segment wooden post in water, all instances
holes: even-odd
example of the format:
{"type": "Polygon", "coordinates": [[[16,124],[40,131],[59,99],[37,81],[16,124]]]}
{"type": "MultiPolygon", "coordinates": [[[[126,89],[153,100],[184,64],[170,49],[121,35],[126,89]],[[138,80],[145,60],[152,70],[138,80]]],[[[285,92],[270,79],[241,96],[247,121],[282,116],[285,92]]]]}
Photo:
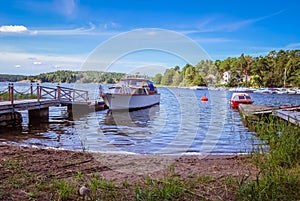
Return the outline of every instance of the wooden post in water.
{"type": "Polygon", "coordinates": [[[60,100],[61,92],[61,88],[59,84],[57,86],[57,90],[58,96],[57,94],[57,99],[60,100]]]}
{"type": "Polygon", "coordinates": [[[33,86],[31,82],[30,87],[30,96],[32,99],[33,95],[33,86]]]}
{"type": "Polygon", "coordinates": [[[10,88],[11,86],[10,87],[11,83],[8,83],[8,100],[11,101],[11,94],[10,96],[11,90],[10,88]]]}
{"type": "Polygon", "coordinates": [[[74,103],[75,99],[75,89],[73,89],[72,92],[73,92],[72,95],[72,100],[74,103]]]}
{"type": "Polygon", "coordinates": [[[28,114],[29,124],[34,124],[45,123],[49,122],[49,107],[45,108],[42,108],[38,109],[28,110],[28,114]]]}
{"type": "Polygon", "coordinates": [[[12,105],[14,102],[14,87],[13,83],[9,83],[8,88],[9,95],[9,99],[11,102],[12,105]]]}
{"type": "Polygon", "coordinates": [[[37,100],[39,103],[41,96],[41,85],[40,87],[38,83],[37,86],[37,100]]]}

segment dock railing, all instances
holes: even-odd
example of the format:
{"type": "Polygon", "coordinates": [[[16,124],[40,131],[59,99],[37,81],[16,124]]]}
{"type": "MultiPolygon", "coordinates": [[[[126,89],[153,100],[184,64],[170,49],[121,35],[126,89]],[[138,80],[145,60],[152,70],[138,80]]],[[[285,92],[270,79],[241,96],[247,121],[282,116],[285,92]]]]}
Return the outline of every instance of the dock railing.
{"type": "Polygon", "coordinates": [[[57,86],[57,91],[58,99],[61,100],[75,101],[79,101],[86,102],[88,101],[88,91],[84,90],[76,89],[65,87],[57,86]]]}
{"type": "Polygon", "coordinates": [[[37,99],[38,103],[41,99],[52,99],[61,101],[78,102],[87,102],[89,99],[87,90],[83,90],[65,87],[58,85],[54,89],[54,87],[43,86],[39,84],[36,85],[36,89],[35,90],[33,86],[32,83],[28,89],[22,92],[16,90],[13,83],[9,83],[8,86],[7,91],[8,95],[8,99],[13,105],[16,98],[16,94],[22,95],[26,95],[27,98],[32,98],[37,97],[37,99]]]}

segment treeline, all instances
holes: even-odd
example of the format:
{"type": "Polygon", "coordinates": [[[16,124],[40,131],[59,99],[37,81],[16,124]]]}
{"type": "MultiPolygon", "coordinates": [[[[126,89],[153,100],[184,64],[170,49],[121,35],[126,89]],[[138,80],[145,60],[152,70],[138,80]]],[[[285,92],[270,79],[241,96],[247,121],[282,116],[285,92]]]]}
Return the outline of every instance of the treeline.
{"type": "Polygon", "coordinates": [[[218,73],[214,62],[210,60],[204,60],[206,61],[201,61],[195,66],[188,64],[186,64],[181,71],[179,66],[175,66],[174,68],[168,69],[165,71],[164,75],[160,74],[156,74],[153,78],[153,81],[157,84],[159,84],[167,86],[198,86],[211,84],[215,84],[216,80],[216,76],[218,73]]]}
{"type": "Polygon", "coordinates": [[[8,75],[4,74],[0,75],[0,81],[3,82],[15,82],[24,80],[37,81],[52,83],[102,83],[113,84],[117,82],[120,78],[124,77],[124,73],[107,72],[91,71],[74,71],[60,70],[60,71],[45,73],[33,76],[12,75],[8,75]]]}
{"type": "Polygon", "coordinates": [[[162,74],[158,74],[152,79],[158,84],[169,86],[185,86],[206,85],[213,84],[217,86],[222,85],[231,87],[238,86],[243,86],[268,87],[272,86],[276,87],[291,86],[300,86],[300,50],[282,50],[278,51],[271,51],[265,56],[254,57],[242,54],[240,57],[234,58],[228,58],[224,60],[217,60],[214,62],[209,60],[201,61],[195,66],[187,64],[181,69],[177,66],[166,70],[162,76],[162,74]],[[225,81],[223,76],[225,72],[230,74],[229,79],[225,81]]]}
{"type": "MultiPolygon", "coordinates": [[[[163,74],[157,74],[152,78],[156,84],[168,86],[196,86],[209,85],[234,87],[235,86],[273,87],[294,86],[300,86],[300,50],[281,50],[277,51],[271,51],[265,56],[252,57],[252,56],[241,54],[240,57],[230,58],[230,57],[224,60],[218,60],[214,61],[208,60],[203,60],[194,66],[190,64],[187,64],[180,69],[179,65],[167,70],[163,74]],[[225,72],[229,75],[226,80],[224,77],[225,72]]],[[[14,75],[0,74],[0,82],[9,81],[14,82],[24,80],[29,80],[34,81],[38,80],[42,82],[67,83],[109,83],[113,84],[126,75],[123,73],[105,72],[93,71],[72,71],[62,70],[57,72],[44,73],[34,76],[14,75]]]]}
{"type": "Polygon", "coordinates": [[[27,79],[27,76],[21,75],[14,75],[4,74],[0,74],[0,82],[16,82],[22,80],[27,79]]]}

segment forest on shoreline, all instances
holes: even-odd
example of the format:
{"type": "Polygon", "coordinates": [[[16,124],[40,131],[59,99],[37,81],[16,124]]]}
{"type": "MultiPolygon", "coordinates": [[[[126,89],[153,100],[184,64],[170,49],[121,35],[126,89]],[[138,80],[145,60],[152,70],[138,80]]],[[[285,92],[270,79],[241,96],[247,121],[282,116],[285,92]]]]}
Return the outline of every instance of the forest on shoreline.
{"type": "MultiPolygon", "coordinates": [[[[223,60],[218,60],[214,61],[210,60],[202,60],[194,66],[190,64],[186,64],[182,69],[178,66],[168,69],[162,74],[157,74],[152,78],[155,83],[159,85],[170,86],[199,86],[208,85],[232,87],[238,86],[257,87],[300,87],[300,50],[279,50],[278,52],[274,50],[270,52],[265,56],[252,57],[252,56],[241,54],[240,57],[227,58],[223,60]],[[224,81],[224,75],[225,73],[229,74],[228,80],[224,81]]],[[[125,76],[125,73],[90,71],[75,71],[61,70],[59,71],[27,76],[23,75],[16,75],[0,74],[0,82],[15,82],[27,80],[33,82],[72,83],[105,83],[114,84],[121,78],[125,76]]]]}
{"type": "Polygon", "coordinates": [[[202,61],[195,65],[186,64],[181,70],[179,66],[166,70],[164,74],[158,74],[152,79],[158,84],[170,86],[195,86],[210,85],[232,87],[238,86],[255,87],[300,87],[300,50],[281,50],[277,52],[273,51],[269,52],[266,56],[253,57],[248,55],[241,54],[241,56],[236,58],[228,58],[224,60],[217,60],[214,62],[210,60],[202,61]],[[224,73],[228,71],[230,75],[228,78],[227,82],[224,82],[224,73]]]}
{"type": "Polygon", "coordinates": [[[106,72],[92,71],[74,71],[64,70],[60,70],[54,72],[44,73],[37,75],[32,76],[32,75],[28,76],[22,75],[16,75],[0,74],[0,82],[32,82],[53,83],[99,83],[112,84],[116,83],[119,79],[125,76],[125,73],[106,72]]]}

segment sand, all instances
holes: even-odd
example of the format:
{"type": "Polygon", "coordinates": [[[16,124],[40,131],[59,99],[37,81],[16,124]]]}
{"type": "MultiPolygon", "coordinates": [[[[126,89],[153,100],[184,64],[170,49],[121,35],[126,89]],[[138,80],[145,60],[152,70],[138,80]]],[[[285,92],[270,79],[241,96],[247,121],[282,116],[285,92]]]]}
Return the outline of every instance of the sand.
{"type": "MultiPolygon", "coordinates": [[[[220,179],[230,177],[237,179],[252,177],[257,173],[256,169],[251,163],[247,155],[218,155],[196,156],[171,156],[149,155],[121,154],[99,154],[95,153],[71,151],[47,149],[41,149],[2,144],[0,147],[0,180],[3,181],[9,177],[13,172],[5,168],[3,164],[8,161],[22,159],[22,167],[28,171],[37,175],[44,175],[50,172],[57,178],[72,178],[79,172],[86,174],[98,173],[103,178],[112,181],[117,184],[125,181],[129,183],[137,183],[141,181],[146,177],[157,178],[161,178],[172,169],[172,174],[182,178],[187,178],[203,176],[212,177],[216,179],[220,179]]],[[[213,195],[212,199],[234,199],[236,195],[231,195],[223,196],[219,195],[213,195]]],[[[0,185],[0,189],[5,187],[0,185]]]]}

